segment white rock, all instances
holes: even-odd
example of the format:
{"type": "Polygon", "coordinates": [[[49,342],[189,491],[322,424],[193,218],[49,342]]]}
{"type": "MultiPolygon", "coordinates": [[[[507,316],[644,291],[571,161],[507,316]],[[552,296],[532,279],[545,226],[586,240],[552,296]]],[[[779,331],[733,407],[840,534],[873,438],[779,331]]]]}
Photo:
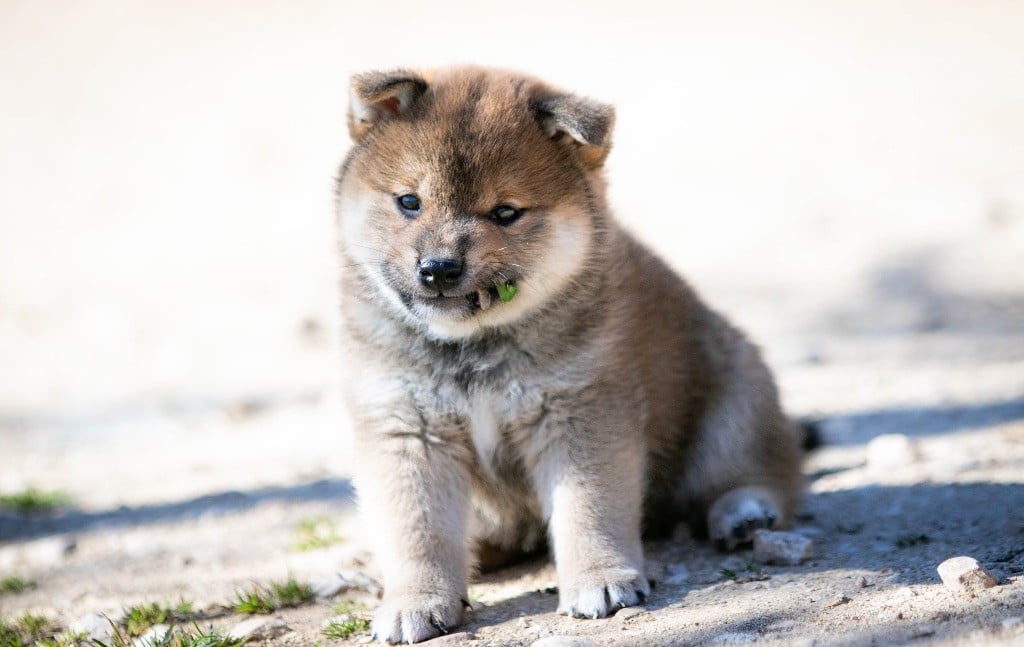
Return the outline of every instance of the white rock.
{"type": "Polygon", "coordinates": [[[760,530],[754,532],[754,551],[753,556],[755,561],[764,564],[798,565],[810,557],[813,549],[813,542],[809,538],[794,533],[760,530]]]}
{"type": "Polygon", "coordinates": [[[98,613],[92,613],[82,616],[68,625],[68,630],[75,634],[83,634],[89,639],[108,640],[113,634],[113,626],[111,621],[104,614],[98,613]]]}
{"type": "Polygon", "coordinates": [[[334,596],[343,591],[348,583],[339,573],[332,573],[332,574],[312,583],[312,588],[318,598],[329,598],[334,596]]]}
{"type": "Polygon", "coordinates": [[[850,602],[852,599],[844,594],[838,594],[830,599],[826,603],[826,608],[834,608],[845,604],[850,602]]]}
{"type": "Polygon", "coordinates": [[[13,544],[0,548],[0,570],[15,570],[27,567],[43,569],[59,565],[77,548],[77,541],[74,536],[64,535],[35,540],[25,543],[13,544]]]}
{"type": "Polygon", "coordinates": [[[900,588],[895,591],[895,595],[899,598],[904,600],[908,600],[918,596],[918,593],[912,588],[908,586],[905,586],[900,588]]]}
{"type": "Polygon", "coordinates": [[[469,632],[460,632],[456,633],[443,635],[420,644],[431,647],[437,646],[457,644],[463,643],[475,640],[476,636],[469,632]]]}
{"type": "Polygon", "coordinates": [[[1004,630],[1008,630],[1018,628],[1024,628],[1024,616],[1019,616],[1017,617],[1012,617],[1002,620],[1001,626],[1004,630]]]}
{"type": "Polygon", "coordinates": [[[240,623],[231,629],[227,635],[230,638],[241,639],[264,640],[276,637],[288,632],[292,630],[281,620],[276,618],[258,617],[254,617],[240,623]]]}
{"type": "Polygon", "coordinates": [[[373,579],[360,571],[350,570],[344,570],[325,577],[313,584],[313,589],[318,598],[329,598],[344,592],[352,590],[361,590],[376,595],[380,590],[379,584],[373,579]]]}
{"type": "Polygon", "coordinates": [[[165,624],[158,624],[152,626],[133,641],[133,647],[149,647],[161,644],[163,640],[170,630],[170,626],[165,624]]]}
{"type": "Polygon", "coordinates": [[[648,609],[641,607],[627,607],[620,610],[613,615],[617,620],[624,621],[647,613],[648,609]]]}
{"type": "Polygon", "coordinates": [[[531,647],[594,647],[595,643],[583,637],[572,636],[554,635],[532,642],[531,647]]]}
{"type": "Polygon", "coordinates": [[[894,469],[912,464],[918,459],[918,453],[915,443],[905,435],[899,434],[883,434],[872,439],[867,446],[867,466],[870,472],[877,474],[884,474],[894,469]]]}
{"type": "Polygon", "coordinates": [[[997,585],[996,579],[972,557],[966,556],[958,556],[942,562],[937,568],[938,573],[946,587],[953,591],[975,595],[983,590],[997,585]]]}

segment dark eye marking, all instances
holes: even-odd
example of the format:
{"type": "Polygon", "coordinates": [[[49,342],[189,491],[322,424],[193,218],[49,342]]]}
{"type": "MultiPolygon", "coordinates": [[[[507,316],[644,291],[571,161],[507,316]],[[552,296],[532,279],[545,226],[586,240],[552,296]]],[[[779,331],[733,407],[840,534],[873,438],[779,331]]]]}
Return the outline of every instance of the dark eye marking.
{"type": "Polygon", "coordinates": [[[500,226],[506,226],[510,225],[521,217],[525,210],[506,204],[501,204],[492,209],[488,215],[494,222],[500,226]]]}
{"type": "Polygon", "coordinates": [[[410,193],[401,195],[395,198],[397,205],[402,214],[410,218],[414,218],[422,213],[422,204],[420,198],[415,194],[410,193]]]}

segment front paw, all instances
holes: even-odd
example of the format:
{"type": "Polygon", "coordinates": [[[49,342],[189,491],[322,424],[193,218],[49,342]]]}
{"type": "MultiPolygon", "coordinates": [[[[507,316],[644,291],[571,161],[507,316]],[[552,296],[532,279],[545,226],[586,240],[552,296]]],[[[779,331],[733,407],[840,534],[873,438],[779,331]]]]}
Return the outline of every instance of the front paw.
{"type": "Polygon", "coordinates": [[[580,573],[570,582],[560,584],[560,597],[559,612],[578,618],[599,618],[607,616],[622,608],[642,604],[650,593],[649,583],[639,570],[627,567],[617,567],[580,573]]]}
{"type": "Polygon", "coordinates": [[[386,596],[375,613],[372,625],[373,636],[379,641],[392,644],[420,642],[448,632],[452,628],[461,622],[464,600],[458,595],[429,593],[386,596]]]}

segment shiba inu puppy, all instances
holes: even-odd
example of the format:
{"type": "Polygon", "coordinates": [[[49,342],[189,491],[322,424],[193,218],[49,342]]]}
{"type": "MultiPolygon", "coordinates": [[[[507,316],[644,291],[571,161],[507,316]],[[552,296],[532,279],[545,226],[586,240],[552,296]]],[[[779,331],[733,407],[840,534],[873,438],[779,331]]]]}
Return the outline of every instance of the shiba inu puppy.
{"type": "Polygon", "coordinates": [[[520,75],[475,67],[421,73],[403,70],[362,74],[352,78],[349,128],[354,144],[339,173],[338,209],[347,399],[354,426],[355,481],[383,575],[384,597],[372,624],[378,640],[417,643],[460,623],[475,555],[529,551],[547,542],[553,551],[562,613],[593,619],[642,602],[648,594],[640,533],[669,528],[679,520],[695,520],[727,550],[750,540],[755,529],[787,524],[801,492],[799,431],[781,412],[773,379],[754,346],[708,306],[656,256],[620,228],[606,207],[602,165],[609,151],[613,108],[520,75]]]}

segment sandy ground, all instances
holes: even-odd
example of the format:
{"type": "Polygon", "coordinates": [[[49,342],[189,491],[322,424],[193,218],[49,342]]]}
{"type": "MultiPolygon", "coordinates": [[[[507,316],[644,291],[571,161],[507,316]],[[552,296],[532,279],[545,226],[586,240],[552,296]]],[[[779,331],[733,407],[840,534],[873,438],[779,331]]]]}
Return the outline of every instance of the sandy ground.
{"type": "MultiPolygon", "coordinates": [[[[375,572],[366,550],[373,536],[354,516],[344,420],[332,388],[335,366],[346,359],[333,344],[334,272],[331,254],[331,177],[344,152],[344,79],[352,71],[392,65],[473,61],[531,71],[618,105],[616,144],[608,168],[616,212],[763,346],[792,413],[821,419],[826,444],[807,458],[808,496],[796,529],[815,541],[815,558],[798,567],[749,567],[750,552],[726,556],[687,536],[647,546],[649,576],[658,584],[644,611],[591,622],[556,617],[553,570],[543,561],[488,575],[472,585],[471,644],[524,645],[553,634],[584,636],[599,644],[1024,644],[1024,395],[1024,84],[1012,82],[1024,67],[1024,8],[1012,2],[810,3],[524,3],[506,9],[458,3],[265,2],[237,8],[196,3],[3,3],[0,8],[0,342],[0,494],[31,487],[66,490],[75,504],[55,516],[25,518],[0,511],[0,574],[33,577],[38,587],[22,594],[0,594],[0,615],[39,611],[68,622],[88,612],[118,613],[126,604],[187,598],[214,612],[239,587],[288,575],[317,580],[343,567],[375,572]],[[953,594],[938,581],[937,563],[962,553],[981,560],[1001,584],[974,598],[953,594]],[[310,553],[295,550],[297,524],[324,515],[337,519],[346,542],[310,553]],[[881,434],[905,434],[915,451],[882,471],[868,461],[870,441],[881,434]]],[[[273,645],[344,644],[318,635],[336,599],[279,613],[291,629],[273,645]]],[[[228,613],[210,621],[227,629],[242,619],[228,613]]]]}

